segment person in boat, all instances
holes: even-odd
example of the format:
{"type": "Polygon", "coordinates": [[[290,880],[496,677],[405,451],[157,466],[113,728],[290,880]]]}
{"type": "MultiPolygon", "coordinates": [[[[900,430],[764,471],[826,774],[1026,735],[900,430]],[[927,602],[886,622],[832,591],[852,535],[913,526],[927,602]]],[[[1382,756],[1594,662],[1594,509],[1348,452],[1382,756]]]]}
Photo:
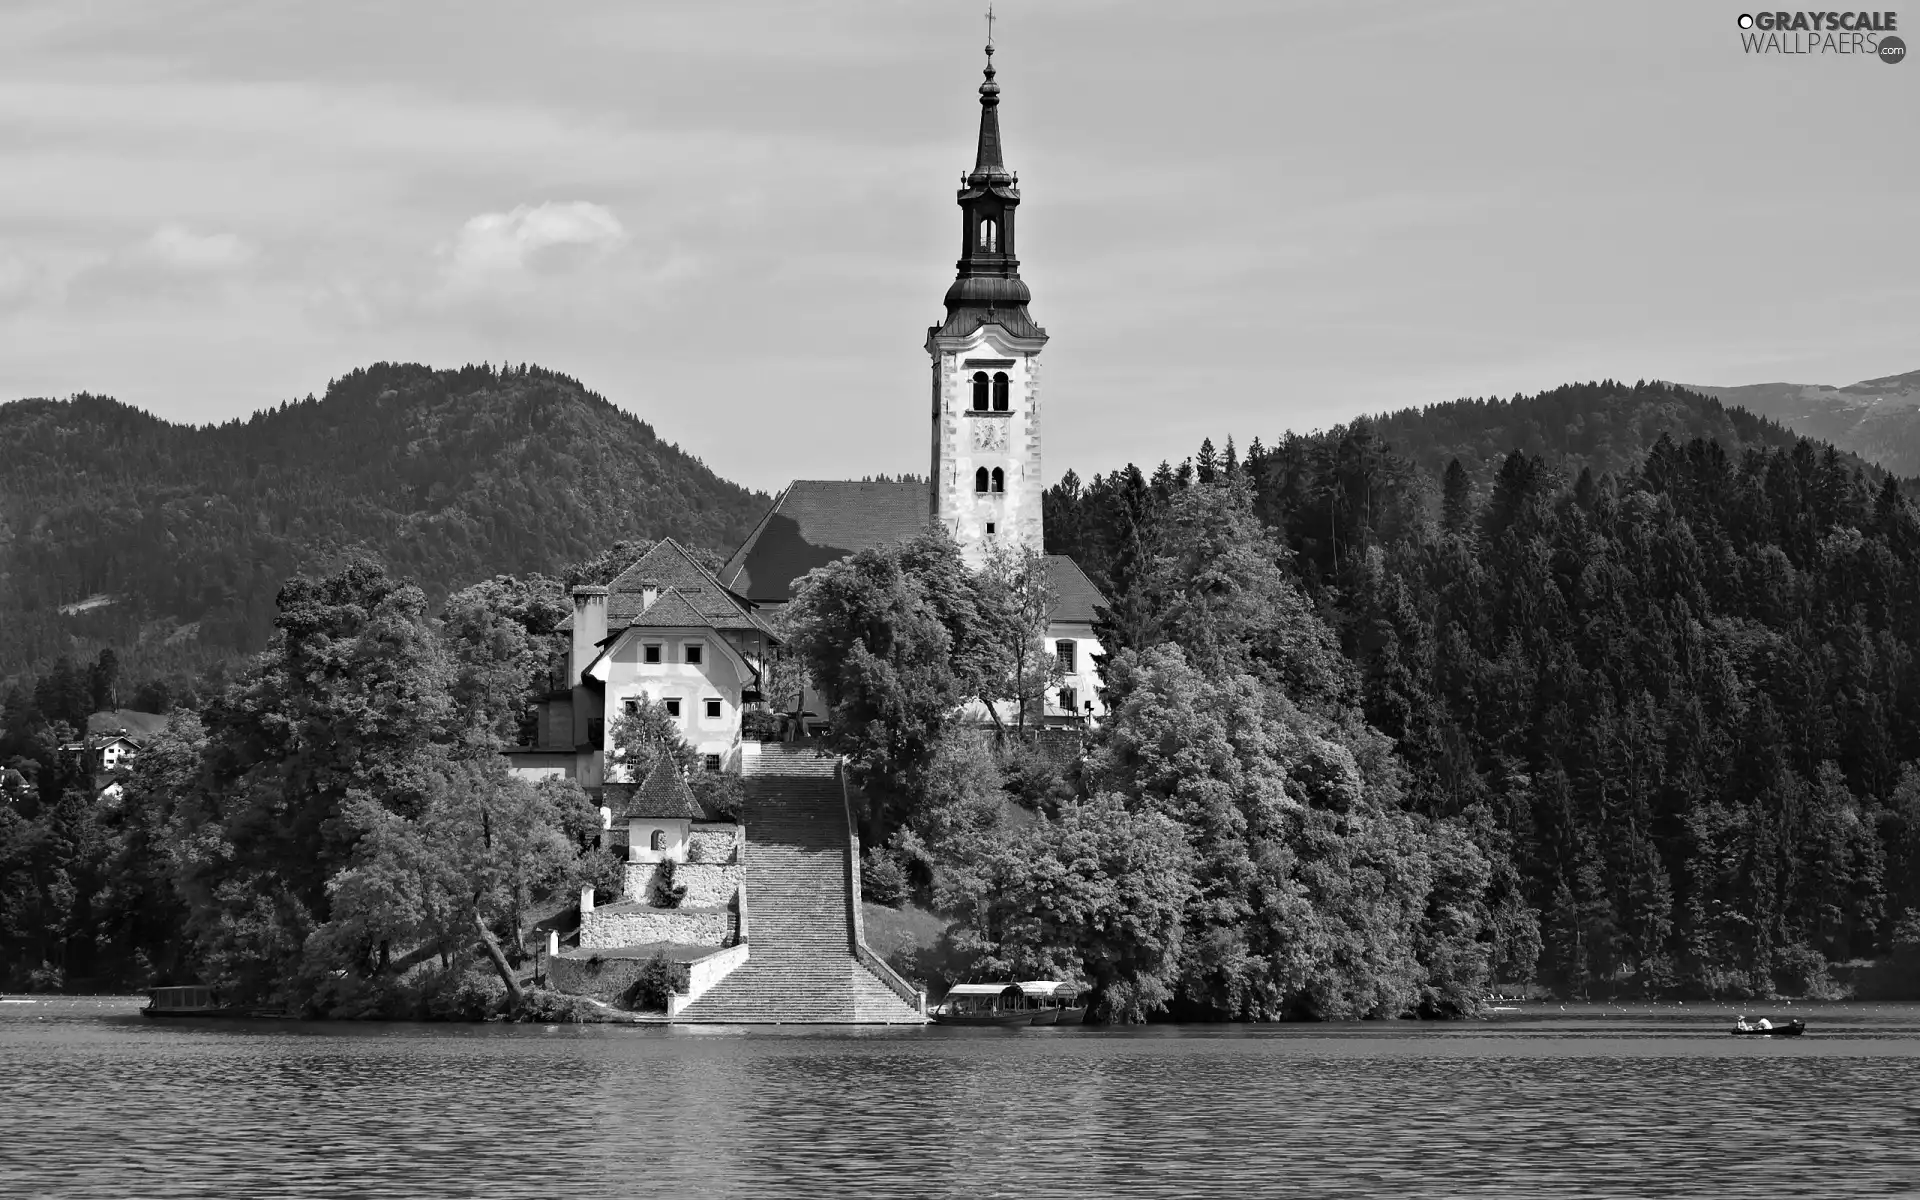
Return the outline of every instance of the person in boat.
{"type": "Polygon", "coordinates": [[[1772,1025],[1769,1018],[1762,1017],[1758,1023],[1758,1028],[1764,1030],[1771,1029],[1772,1025]]]}
{"type": "Polygon", "coordinates": [[[1754,1028],[1745,1016],[1741,1014],[1736,1021],[1736,1029],[1744,1032],[1754,1028]]]}

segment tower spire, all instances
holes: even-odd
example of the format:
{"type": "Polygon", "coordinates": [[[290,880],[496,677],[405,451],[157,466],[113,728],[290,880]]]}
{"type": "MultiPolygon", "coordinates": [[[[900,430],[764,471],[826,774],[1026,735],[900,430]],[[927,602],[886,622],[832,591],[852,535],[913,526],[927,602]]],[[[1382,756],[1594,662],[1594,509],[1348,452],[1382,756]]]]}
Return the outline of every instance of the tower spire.
{"type": "Polygon", "coordinates": [[[988,9],[989,39],[985,47],[986,61],[983,72],[984,79],[979,88],[980,102],[982,107],[976,161],[969,182],[973,182],[977,179],[1004,176],[1011,182],[1003,161],[998,115],[999,87],[995,81],[996,72],[992,59],[995,49],[991,37],[992,8],[988,9]]]}
{"type": "Polygon", "coordinates": [[[987,13],[989,29],[983,80],[978,89],[981,112],[975,165],[963,178],[957,201],[963,213],[963,245],[956,278],[945,299],[949,317],[939,330],[947,334],[966,334],[983,324],[997,324],[1018,337],[1046,337],[1026,310],[1030,297],[1028,286],[1020,279],[1015,251],[1015,212],[1020,201],[1017,175],[1008,169],[1004,160],[999,118],[1000,90],[993,61],[992,8],[987,13]]]}

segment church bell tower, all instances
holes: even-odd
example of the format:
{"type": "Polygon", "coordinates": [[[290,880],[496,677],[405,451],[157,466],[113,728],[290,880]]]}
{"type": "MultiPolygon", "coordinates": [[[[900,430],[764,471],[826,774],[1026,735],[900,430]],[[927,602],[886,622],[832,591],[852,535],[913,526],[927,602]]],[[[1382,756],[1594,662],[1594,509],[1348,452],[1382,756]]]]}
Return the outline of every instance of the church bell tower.
{"type": "Polygon", "coordinates": [[[990,545],[1043,549],[1039,355],[1048,337],[1027,311],[1031,293],[1017,271],[1016,244],[1017,177],[1003,163],[992,45],[989,41],[980,96],[981,111],[976,161],[956,196],[962,216],[962,244],[956,279],[945,295],[946,320],[929,330],[926,347],[932,359],[932,425],[931,516],[955,537],[970,564],[980,565],[990,545]]]}

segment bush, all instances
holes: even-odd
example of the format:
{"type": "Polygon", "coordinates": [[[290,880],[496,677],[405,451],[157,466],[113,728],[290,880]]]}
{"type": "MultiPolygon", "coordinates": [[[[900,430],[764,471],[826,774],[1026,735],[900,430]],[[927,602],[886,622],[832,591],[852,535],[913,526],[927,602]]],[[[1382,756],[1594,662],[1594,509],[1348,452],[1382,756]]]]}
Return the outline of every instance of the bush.
{"type": "Polygon", "coordinates": [[[663,953],[656,953],[643,964],[638,976],[622,997],[622,1006],[632,1011],[666,1011],[675,980],[675,966],[663,953]]]}
{"type": "Polygon", "coordinates": [[[861,873],[862,898],[874,903],[897,908],[908,899],[911,889],[906,870],[898,855],[890,850],[882,849],[865,852],[861,873]]]}
{"type": "Polygon", "coordinates": [[[781,716],[765,709],[749,709],[742,714],[742,736],[747,739],[772,740],[777,739],[781,736],[783,721],[781,716]]]}
{"type": "Polygon", "coordinates": [[[1831,999],[1839,996],[1839,990],[1828,974],[1828,962],[1820,952],[1797,942],[1776,952],[1774,959],[1774,981],[1778,990],[1789,995],[1801,996],[1812,999],[1831,999]]]}
{"type": "Polygon", "coordinates": [[[417,1007],[422,1019],[441,1021],[482,1021],[502,1014],[506,1001],[506,986],[491,969],[456,964],[451,970],[436,973],[424,982],[418,993],[417,1007]]]}
{"type": "Polygon", "coordinates": [[[652,901],[655,906],[663,908],[677,908],[685,898],[687,887],[676,883],[677,864],[670,858],[658,864],[652,888],[652,901]]]}
{"type": "Polygon", "coordinates": [[[541,988],[524,989],[521,1007],[513,1014],[513,1019],[520,1022],[543,1024],[581,1023],[595,1019],[601,1014],[599,1007],[587,999],[541,988]]]}

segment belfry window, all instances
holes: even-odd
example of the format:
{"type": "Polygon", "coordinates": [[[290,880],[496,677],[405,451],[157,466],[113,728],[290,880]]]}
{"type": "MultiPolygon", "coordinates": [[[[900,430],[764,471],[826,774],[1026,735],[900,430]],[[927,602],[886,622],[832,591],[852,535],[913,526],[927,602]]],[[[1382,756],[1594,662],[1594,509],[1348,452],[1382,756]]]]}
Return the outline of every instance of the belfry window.
{"type": "Polygon", "coordinates": [[[989,392],[990,386],[988,377],[985,372],[976,372],[972,379],[972,408],[976,411],[988,411],[989,405],[989,392]]]}
{"type": "Polygon", "coordinates": [[[992,411],[1003,412],[1009,411],[1009,378],[1005,372],[995,372],[992,381],[992,411]]]}
{"type": "Polygon", "coordinates": [[[989,489],[989,473],[985,467],[976,469],[974,481],[976,493],[986,493],[989,489]]]}
{"type": "Polygon", "coordinates": [[[980,223],[979,230],[979,247],[989,252],[997,252],[998,233],[996,221],[991,218],[983,218],[980,223]]]}
{"type": "Polygon", "coordinates": [[[991,471],[991,492],[996,493],[1002,493],[1005,489],[1005,479],[1003,469],[996,467],[991,471]]]}

